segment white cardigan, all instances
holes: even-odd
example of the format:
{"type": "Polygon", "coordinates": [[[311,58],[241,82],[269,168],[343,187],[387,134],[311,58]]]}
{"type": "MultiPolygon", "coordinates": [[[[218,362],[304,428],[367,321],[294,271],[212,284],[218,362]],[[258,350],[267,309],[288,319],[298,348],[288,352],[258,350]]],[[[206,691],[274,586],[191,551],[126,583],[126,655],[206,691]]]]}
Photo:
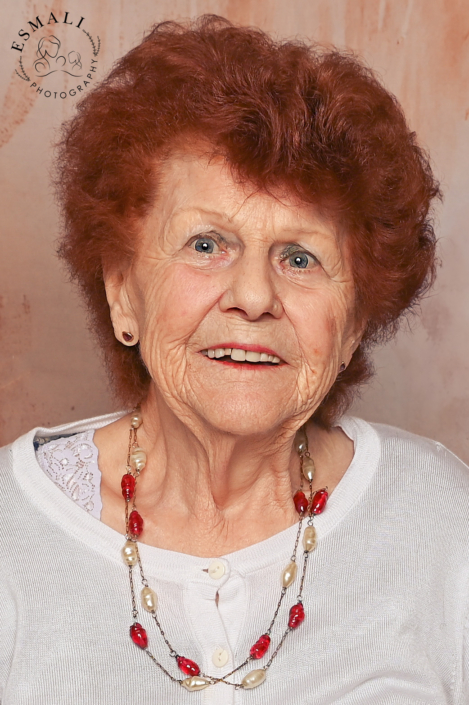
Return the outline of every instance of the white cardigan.
{"type": "MultiPolygon", "coordinates": [[[[75,503],[58,488],[36,463],[33,437],[82,432],[114,421],[116,414],[51,429],[35,429],[0,451],[0,484],[3,500],[0,505],[0,700],[3,705],[59,704],[128,705],[249,705],[464,705],[469,704],[469,469],[440,444],[382,425],[374,425],[348,417],[339,423],[356,444],[353,462],[332,494],[325,512],[315,519],[319,543],[310,560],[304,594],[305,622],[289,635],[268,672],[266,681],[255,690],[239,690],[220,684],[192,694],[168,679],[128,637],[132,619],[127,570],[119,553],[125,539],[75,503]]],[[[245,659],[252,644],[266,631],[280,594],[280,574],[290,559],[296,531],[296,525],[265,541],[229,555],[205,559],[141,545],[141,556],[148,580],[159,596],[158,616],[176,651],[198,662],[204,672],[222,676],[245,659]],[[207,569],[215,563],[219,567],[212,578],[207,569]],[[223,666],[214,666],[216,659],[229,661],[223,666]]],[[[141,610],[139,620],[147,629],[151,651],[178,678],[182,677],[149,616],[141,610]]],[[[296,602],[297,587],[294,583],[287,593],[272,635],[274,646],[285,626],[290,606],[296,602]]],[[[239,679],[250,669],[264,665],[270,654],[238,673],[239,679]]]]}

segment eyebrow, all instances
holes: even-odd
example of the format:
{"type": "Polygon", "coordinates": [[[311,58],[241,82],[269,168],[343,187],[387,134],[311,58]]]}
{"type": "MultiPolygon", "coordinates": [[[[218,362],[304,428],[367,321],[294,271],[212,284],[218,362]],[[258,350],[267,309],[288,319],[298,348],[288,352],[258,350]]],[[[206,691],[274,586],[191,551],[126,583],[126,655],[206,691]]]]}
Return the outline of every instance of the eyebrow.
{"type": "Polygon", "coordinates": [[[183,214],[194,212],[201,213],[209,217],[219,217],[231,223],[235,220],[227,213],[223,211],[208,210],[194,206],[192,207],[184,208],[180,208],[173,212],[173,218],[178,215],[183,214]]]}
{"type": "MultiPolygon", "coordinates": [[[[214,217],[223,219],[230,223],[234,223],[234,218],[224,211],[208,210],[196,207],[190,207],[186,208],[181,208],[173,212],[171,220],[176,216],[193,213],[199,213],[209,218],[214,217]]],[[[328,226],[325,224],[325,229],[316,226],[311,229],[299,226],[300,227],[285,227],[281,230],[286,233],[293,233],[296,235],[312,235],[317,234],[329,236],[330,235],[336,236],[337,234],[332,226],[328,226]]]]}
{"type": "MultiPolygon", "coordinates": [[[[310,229],[302,226],[281,228],[279,235],[284,237],[288,234],[291,237],[298,238],[302,236],[319,236],[333,239],[336,245],[340,248],[340,234],[334,225],[326,222],[322,228],[320,222],[310,229]]],[[[185,214],[196,213],[200,214],[209,219],[214,218],[220,218],[231,225],[235,224],[236,213],[233,217],[224,211],[212,210],[208,210],[202,207],[194,206],[182,207],[173,212],[170,222],[176,217],[185,214]]]]}

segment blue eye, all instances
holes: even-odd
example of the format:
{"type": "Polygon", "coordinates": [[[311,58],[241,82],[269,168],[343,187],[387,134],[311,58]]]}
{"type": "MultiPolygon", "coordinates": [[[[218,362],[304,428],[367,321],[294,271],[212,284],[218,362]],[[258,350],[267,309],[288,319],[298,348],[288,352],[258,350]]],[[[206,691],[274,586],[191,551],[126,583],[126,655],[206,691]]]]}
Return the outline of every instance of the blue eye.
{"type": "Polygon", "coordinates": [[[284,251],[280,255],[280,260],[294,269],[306,269],[310,270],[313,269],[320,264],[316,257],[302,248],[299,244],[294,243],[287,246],[284,251]]]}
{"type": "Polygon", "coordinates": [[[212,239],[206,238],[199,238],[194,241],[194,248],[201,253],[205,253],[209,254],[213,253],[215,244],[212,239]]]}
{"type": "Polygon", "coordinates": [[[305,253],[296,253],[290,257],[289,262],[291,266],[297,268],[307,268],[309,261],[309,256],[305,253]]]}

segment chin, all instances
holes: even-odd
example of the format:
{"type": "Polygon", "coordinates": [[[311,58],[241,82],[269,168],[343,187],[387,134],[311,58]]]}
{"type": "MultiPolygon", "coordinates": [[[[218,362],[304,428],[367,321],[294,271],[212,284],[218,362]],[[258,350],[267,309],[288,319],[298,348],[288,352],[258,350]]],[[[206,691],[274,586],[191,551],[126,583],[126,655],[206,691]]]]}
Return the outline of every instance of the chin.
{"type": "Polygon", "coordinates": [[[199,415],[205,423],[222,432],[242,436],[247,436],[261,434],[267,434],[277,428],[289,417],[278,403],[270,403],[266,400],[257,399],[255,403],[247,403],[246,397],[240,398],[234,396],[218,404],[214,399],[208,407],[196,409],[199,415]]]}

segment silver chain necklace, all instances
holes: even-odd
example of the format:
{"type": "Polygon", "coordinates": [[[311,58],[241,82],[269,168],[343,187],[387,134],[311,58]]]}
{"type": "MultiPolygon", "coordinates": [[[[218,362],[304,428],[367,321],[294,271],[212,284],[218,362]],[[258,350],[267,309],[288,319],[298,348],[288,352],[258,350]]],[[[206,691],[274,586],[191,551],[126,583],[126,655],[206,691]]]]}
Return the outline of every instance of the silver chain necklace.
{"type": "Polygon", "coordinates": [[[142,422],[141,411],[137,410],[132,414],[126,468],[121,483],[122,493],[125,503],[126,542],[121,552],[124,562],[128,566],[133,622],[130,628],[130,636],[133,642],[144,651],[158,668],[175,683],[190,691],[198,691],[218,683],[224,683],[238,689],[253,689],[263,683],[273,662],[289,633],[299,627],[305,618],[303,603],[303,591],[309,555],[317,546],[316,530],[313,524],[314,517],[325,509],[328,497],[327,487],[313,493],[312,486],[315,470],[314,462],[309,453],[307,437],[303,426],[297,434],[297,449],[300,459],[300,487],[292,499],[299,514],[298,529],[290,562],[283,571],[281,577],[282,587],[277,606],[266,632],[259,637],[242,663],[228,673],[221,677],[203,673],[196,662],[178,653],[166,636],[157,615],[157,595],[149,585],[142,566],[137,539],[142,534],[144,522],[136,507],[137,481],[146,464],[146,452],[137,444],[137,430],[142,422]],[[262,667],[249,671],[239,683],[227,680],[251,662],[262,659],[270,649],[273,629],[278,617],[285,595],[297,576],[297,553],[304,520],[307,516],[306,527],[303,534],[303,553],[300,585],[295,604],[290,608],[286,627],[278,640],[277,644],[268,661],[262,667]],[[140,623],[133,569],[138,566],[141,584],[140,603],[144,610],[150,614],[169,652],[169,657],[175,660],[179,669],[187,677],[178,678],[170,673],[156,658],[148,647],[148,638],[146,630],[140,623]],[[309,483],[309,500],[303,491],[303,480],[309,483]]]}

